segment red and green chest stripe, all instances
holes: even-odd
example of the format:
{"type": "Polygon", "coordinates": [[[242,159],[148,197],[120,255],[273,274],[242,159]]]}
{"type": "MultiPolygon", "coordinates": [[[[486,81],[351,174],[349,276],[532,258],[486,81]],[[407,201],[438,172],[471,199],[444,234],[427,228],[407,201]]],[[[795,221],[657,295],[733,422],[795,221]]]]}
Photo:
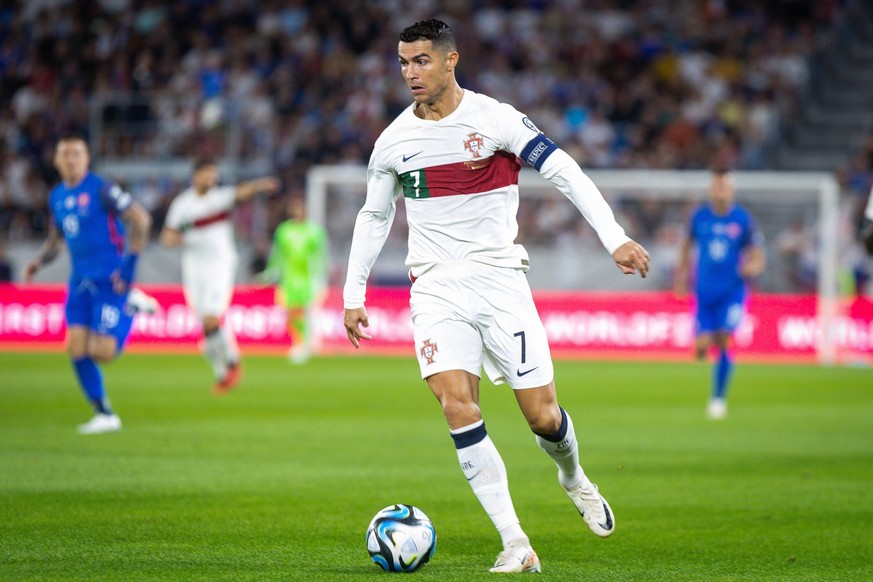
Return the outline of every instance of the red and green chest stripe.
{"type": "Polygon", "coordinates": [[[399,177],[404,197],[414,199],[476,194],[504,188],[518,183],[518,176],[521,166],[519,158],[510,152],[498,151],[492,156],[487,158],[428,167],[401,173],[399,177]]]}

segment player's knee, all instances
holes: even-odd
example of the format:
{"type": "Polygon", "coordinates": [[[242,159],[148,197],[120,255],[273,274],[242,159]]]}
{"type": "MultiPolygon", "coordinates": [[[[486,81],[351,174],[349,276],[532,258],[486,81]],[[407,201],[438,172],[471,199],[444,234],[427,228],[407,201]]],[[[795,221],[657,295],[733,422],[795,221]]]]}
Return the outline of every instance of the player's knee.
{"type": "Polygon", "coordinates": [[[204,335],[209,335],[216,332],[220,326],[220,320],[216,317],[203,317],[202,323],[203,331],[204,335]]]}
{"type": "Polygon", "coordinates": [[[116,356],[115,352],[108,352],[104,350],[95,350],[89,353],[89,357],[95,361],[101,363],[108,363],[114,360],[116,356]]]}
{"type": "Polygon", "coordinates": [[[695,357],[699,360],[704,360],[712,342],[712,338],[708,335],[698,337],[695,343],[695,357]]]}
{"type": "Polygon", "coordinates": [[[544,434],[548,435],[557,433],[561,429],[562,419],[559,407],[550,408],[538,411],[536,415],[526,418],[532,432],[539,434],[544,434]]]}
{"type": "Polygon", "coordinates": [[[74,360],[77,360],[87,356],[87,350],[85,345],[79,343],[69,342],[66,347],[66,350],[70,358],[74,360]]]}
{"type": "Polygon", "coordinates": [[[100,363],[107,363],[112,361],[116,358],[117,354],[116,346],[111,342],[93,342],[88,347],[87,356],[100,363]]]}
{"type": "Polygon", "coordinates": [[[479,407],[473,402],[462,401],[457,399],[445,398],[441,400],[441,403],[444,415],[449,425],[454,428],[458,428],[464,426],[474,423],[481,419],[481,415],[479,407]]]}

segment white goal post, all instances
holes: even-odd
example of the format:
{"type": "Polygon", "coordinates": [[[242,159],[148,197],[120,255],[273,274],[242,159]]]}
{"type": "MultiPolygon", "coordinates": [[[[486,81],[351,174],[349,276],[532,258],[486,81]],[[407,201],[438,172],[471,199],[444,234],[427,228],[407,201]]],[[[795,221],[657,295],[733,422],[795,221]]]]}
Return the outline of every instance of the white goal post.
{"type": "MultiPolygon", "coordinates": [[[[767,207],[759,213],[752,209],[766,236],[769,225],[771,234],[789,222],[791,215],[805,215],[815,232],[817,243],[817,278],[818,360],[825,364],[835,363],[837,358],[836,323],[838,307],[839,231],[839,185],[832,174],[820,172],[755,172],[737,171],[735,175],[739,202],[746,205],[767,207]]],[[[614,208],[618,200],[634,199],[661,203],[674,202],[690,203],[704,201],[712,173],[700,170],[585,170],[614,208]]],[[[335,223],[331,231],[332,244],[337,252],[347,252],[356,212],[363,203],[366,189],[366,167],[357,165],[312,166],[307,175],[307,205],[310,219],[328,227],[335,212],[341,216],[339,229],[348,230],[337,237],[335,223]]],[[[563,197],[553,186],[532,169],[524,168],[519,176],[520,200],[563,197]]],[[[560,253],[579,252],[565,247],[539,249],[539,255],[560,260],[560,253]]],[[[576,212],[565,198],[568,214],[576,212]]],[[[631,236],[639,239],[628,225],[622,221],[631,236]]],[[[403,219],[400,211],[395,222],[403,219]]],[[[527,241],[522,240],[526,247],[531,248],[527,241]]],[[[575,288],[585,289],[584,284],[575,288]]]]}

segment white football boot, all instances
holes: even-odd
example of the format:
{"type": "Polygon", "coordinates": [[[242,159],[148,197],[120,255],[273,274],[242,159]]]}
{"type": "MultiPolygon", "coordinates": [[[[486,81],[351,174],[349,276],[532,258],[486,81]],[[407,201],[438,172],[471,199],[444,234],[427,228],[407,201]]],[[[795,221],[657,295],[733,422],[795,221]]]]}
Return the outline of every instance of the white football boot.
{"type": "Polygon", "coordinates": [[[539,559],[536,553],[529,544],[521,541],[517,543],[512,542],[498,555],[494,565],[489,571],[493,573],[509,573],[532,572],[540,572],[541,568],[539,559]]]}
{"type": "Polygon", "coordinates": [[[157,300],[137,288],[131,288],[127,298],[127,305],[131,307],[138,312],[152,314],[156,312],[159,305],[157,300]]]}
{"type": "Polygon", "coordinates": [[[712,420],[719,420],[724,419],[727,413],[727,406],[726,401],[722,398],[712,398],[709,402],[707,408],[707,417],[712,420]]]}
{"type": "Polygon", "coordinates": [[[122,427],[120,418],[114,414],[106,414],[98,413],[88,422],[78,426],[78,432],[81,434],[96,434],[108,432],[119,431],[122,427]]]}
{"type": "Polygon", "coordinates": [[[599,493],[597,486],[591,483],[587,488],[581,484],[569,490],[565,489],[567,494],[573,502],[588,527],[599,537],[609,537],[615,530],[615,520],[611,509],[605,499],[599,493]]]}
{"type": "Polygon", "coordinates": [[[299,365],[306,363],[311,358],[311,353],[308,347],[304,344],[300,344],[292,347],[288,352],[288,359],[292,364],[299,365]]]}

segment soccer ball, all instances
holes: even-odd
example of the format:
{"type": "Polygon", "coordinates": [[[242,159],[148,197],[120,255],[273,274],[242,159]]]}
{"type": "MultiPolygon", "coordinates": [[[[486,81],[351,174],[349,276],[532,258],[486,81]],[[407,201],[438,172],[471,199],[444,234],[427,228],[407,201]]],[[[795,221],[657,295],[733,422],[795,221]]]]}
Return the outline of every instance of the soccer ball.
{"type": "Polygon", "coordinates": [[[436,533],[431,521],[419,508],[406,504],[395,504],[380,510],[370,522],[366,535],[367,549],[373,561],[384,570],[391,572],[414,572],[430,560],[436,546],[436,533]]]}

